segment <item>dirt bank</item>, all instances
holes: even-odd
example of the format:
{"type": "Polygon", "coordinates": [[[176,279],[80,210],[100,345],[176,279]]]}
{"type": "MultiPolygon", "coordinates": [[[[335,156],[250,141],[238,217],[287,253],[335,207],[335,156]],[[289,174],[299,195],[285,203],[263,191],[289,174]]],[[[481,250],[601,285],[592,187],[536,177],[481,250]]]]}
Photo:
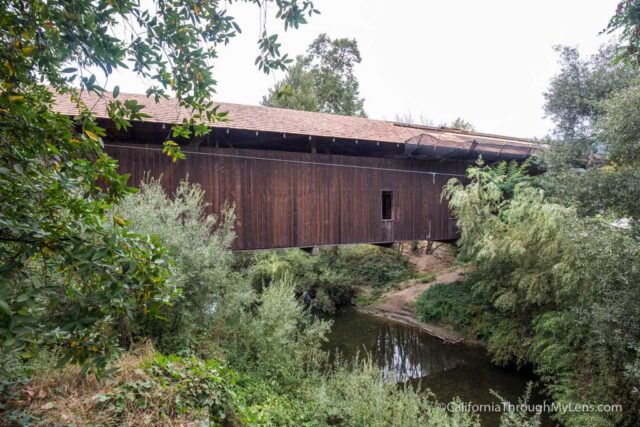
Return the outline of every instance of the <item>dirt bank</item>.
{"type": "Polygon", "coordinates": [[[361,312],[395,321],[418,328],[439,338],[448,343],[460,343],[464,341],[469,344],[481,345],[479,341],[466,339],[462,335],[439,326],[419,321],[415,309],[415,302],[424,291],[437,283],[452,283],[460,279],[465,272],[465,267],[455,267],[453,255],[444,247],[440,252],[428,255],[408,255],[412,262],[420,273],[439,271],[434,281],[423,283],[418,279],[413,279],[399,284],[396,289],[385,294],[380,299],[368,306],[359,308],[361,312]]]}

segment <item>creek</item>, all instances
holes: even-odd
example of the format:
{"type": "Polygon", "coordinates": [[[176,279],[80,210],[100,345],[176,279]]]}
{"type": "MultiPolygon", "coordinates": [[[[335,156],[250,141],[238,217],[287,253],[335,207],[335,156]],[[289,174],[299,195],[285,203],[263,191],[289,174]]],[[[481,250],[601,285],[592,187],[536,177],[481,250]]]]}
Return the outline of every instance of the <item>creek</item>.
{"type": "MultiPolygon", "coordinates": [[[[498,367],[492,363],[484,348],[476,346],[445,344],[439,339],[416,328],[366,314],[353,310],[347,310],[332,317],[334,322],[327,346],[334,360],[338,354],[346,362],[368,355],[381,370],[388,381],[407,382],[421,390],[430,390],[440,402],[449,402],[458,396],[463,402],[471,402],[475,404],[499,404],[500,400],[490,391],[492,390],[511,403],[517,404],[519,399],[525,392],[528,382],[536,381],[536,377],[529,371],[498,367]]],[[[493,426],[499,424],[500,413],[490,412],[480,414],[483,425],[493,426]]],[[[540,396],[533,396],[533,403],[541,402],[540,396]]],[[[548,420],[543,420],[543,424],[548,424],[548,420]]]]}

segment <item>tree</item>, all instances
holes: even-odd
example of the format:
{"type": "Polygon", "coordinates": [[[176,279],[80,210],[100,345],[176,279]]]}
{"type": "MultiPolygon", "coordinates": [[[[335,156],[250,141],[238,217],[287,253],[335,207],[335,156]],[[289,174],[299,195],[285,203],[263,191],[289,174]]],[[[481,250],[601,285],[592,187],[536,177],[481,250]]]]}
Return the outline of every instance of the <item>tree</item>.
{"type": "MultiPolygon", "coordinates": [[[[638,76],[637,71],[630,65],[618,62],[613,62],[615,51],[615,45],[605,45],[594,55],[587,59],[582,59],[577,48],[556,45],[555,50],[560,54],[561,69],[560,73],[552,78],[547,91],[544,95],[546,102],[544,107],[546,116],[551,118],[555,125],[554,136],[569,143],[585,139],[593,144],[594,128],[594,122],[602,112],[599,102],[605,99],[612,93],[634,84],[638,76]]],[[[577,153],[584,156],[589,153],[577,153]]]]}
{"type": "Polygon", "coordinates": [[[638,391],[640,383],[640,336],[639,281],[640,245],[637,221],[640,216],[640,162],[639,133],[640,75],[637,69],[640,1],[622,1],[609,29],[623,28],[623,52],[616,46],[606,46],[590,59],[582,60],[575,48],[560,48],[563,66],[561,72],[551,80],[545,110],[556,124],[552,143],[540,156],[546,172],[542,177],[522,180],[521,172],[513,176],[504,165],[495,168],[475,167],[467,171],[467,185],[452,179],[443,191],[461,229],[460,253],[474,264],[474,270],[467,279],[473,302],[467,305],[475,319],[468,323],[484,338],[495,362],[533,363],[554,401],[564,405],[582,402],[617,402],[623,409],[621,413],[564,413],[555,415],[565,425],[632,425],[640,407],[638,391]],[[618,226],[620,217],[630,218],[637,230],[618,226]],[[620,61],[621,57],[635,61],[620,61]]]}
{"type": "MultiPolygon", "coordinates": [[[[108,98],[99,80],[106,82],[115,70],[127,68],[143,79],[151,103],[173,92],[181,107],[193,114],[173,126],[163,149],[175,159],[184,157],[170,135],[187,137],[207,133],[206,123],[225,118],[209,98],[215,87],[212,65],[219,44],[225,44],[241,29],[220,3],[173,0],[153,2],[144,7],[132,0],[102,1],[83,0],[72,2],[54,0],[46,2],[0,1],[0,257],[0,341],[3,356],[30,357],[44,339],[58,342],[65,351],[62,361],[88,362],[84,366],[103,368],[119,337],[113,333],[116,319],[158,313],[161,306],[172,301],[179,289],[169,279],[170,264],[158,240],[128,231],[126,219],[106,213],[131,190],[126,185],[127,177],[117,174],[117,163],[105,154],[101,140],[105,133],[79,95],[86,90],[108,99],[108,113],[118,129],[130,128],[130,121],[145,118],[143,106],[133,101],[119,101],[117,85],[108,98]],[[52,112],[53,91],[69,97],[81,113],[71,119],[52,112]]],[[[306,17],[317,13],[310,0],[273,1],[285,29],[306,22],[306,17]]],[[[291,60],[280,54],[277,36],[264,32],[259,42],[258,67],[265,72],[286,66],[291,60]]],[[[247,1],[265,7],[267,2],[247,1]]]]}
{"type": "Polygon", "coordinates": [[[418,124],[424,126],[437,127],[434,121],[423,115],[420,115],[419,120],[414,118],[411,112],[403,114],[396,114],[394,120],[399,123],[406,124],[418,124]]]}
{"type": "Polygon", "coordinates": [[[210,337],[223,328],[225,318],[229,312],[236,314],[238,295],[247,293],[248,284],[231,270],[232,256],[230,248],[235,236],[233,225],[235,217],[231,208],[225,209],[217,216],[206,212],[207,204],[204,200],[204,190],[198,185],[182,181],[173,195],[168,195],[162,187],[160,180],[150,179],[141,183],[139,192],[126,196],[114,210],[117,214],[128,219],[130,229],[143,235],[155,235],[173,260],[172,280],[182,291],[179,299],[171,305],[161,308],[161,319],[150,319],[140,315],[133,323],[124,325],[127,337],[152,339],[157,348],[167,353],[191,350],[200,354],[209,348],[210,337]]]}
{"type": "Polygon", "coordinates": [[[601,48],[599,52],[587,60],[581,59],[578,51],[573,48],[555,48],[561,53],[562,63],[561,72],[553,78],[547,91],[545,109],[546,113],[556,124],[549,149],[542,152],[540,157],[547,173],[539,179],[539,184],[545,188],[547,195],[561,203],[575,206],[581,214],[590,215],[604,213],[622,216],[640,217],[640,205],[636,202],[640,196],[640,176],[638,172],[638,160],[636,131],[640,125],[637,121],[637,106],[640,74],[633,64],[615,61],[615,46],[609,45],[601,48]]]}
{"type": "Polygon", "coordinates": [[[274,88],[269,90],[269,98],[263,96],[261,103],[268,106],[298,110],[315,112],[319,111],[319,101],[316,92],[316,83],[315,79],[311,73],[305,70],[304,64],[300,61],[296,61],[295,64],[287,69],[287,75],[284,80],[277,82],[274,88]]]}
{"type": "Polygon", "coordinates": [[[458,117],[448,126],[455,129],[460,129],[460,130],[472,132],[475,131],[475,126],[471,123],[459,117],[458,117]]]}
{"type": "Polygon", "coordinates": [[[459,117],[454,120],[450,125],[445,122],[438,125],[432,120],[426,117],[427,116],[420,115],[419,120],[414,118],[411,112],[404,114],[396,114],[395,119],[396,122],[411,125],[413,124],[418,125],[432,127],[448,128],[452,128],[471,132],[475,131],[475,127],[469,122],[459,117]]]}
{"type": "Polygon", "coordinates": [[[298,56],[294,65],[288,68],[286,77],[264,96],[261,103],[268,106],[303,110],[308,111],[317,111],[343,115],[366,117],[363,107],[364,101],[359,94],[359,84],[354,73],[355,65],[362,61],[356,40],[343,38],[332,40],[325,34],[320,34],[310,45],[305,56],[298,56]]]}
{"type": "Polygon", "coordinates": [[[622,30],[618,50],[618,58],[625,60],[630,60],[640,65],[640,1],[636,0],[623,0],[618,3],[615,13],[610,20],[606,31],[610,33],[614,32],[618,30],[622,30]]]}
{"type": "Polygon", "coordinates": [[[468,169],[466,186],[454,179],[449,182],[444,193],[461,229],[460,252],[475,268],[467,279],[472,290],[470,311],[475,318],[469,323],[473,331],[485,339],[494,361],[500,363],[533,364],[547,386],[554,401],[564,404],[583,402],[616,402],[625,408],[622,413],[558,414],[559,420],[568,425],[602,425],[631,423],[640,405],[639,395],[634,392],[640,381],[637,371],[639,354],[636,350],[640,341],[640,290],[636,284],[639,279],[640,245],[632,235],[613,226],[602,218],[581,218],[573,208],[550,202],[542,190],[531,185],[520,167],[501,165],[492,168],[479,165],[468,169]]]}

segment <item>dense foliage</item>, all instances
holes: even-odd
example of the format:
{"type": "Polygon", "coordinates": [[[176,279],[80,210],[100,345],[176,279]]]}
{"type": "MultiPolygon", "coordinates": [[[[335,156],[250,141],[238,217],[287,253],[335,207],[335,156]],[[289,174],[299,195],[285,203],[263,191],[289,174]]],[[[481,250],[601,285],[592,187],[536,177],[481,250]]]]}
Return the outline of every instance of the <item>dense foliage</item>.
{"type": "Polygon", "coordinates": [[[175,294],[175,288],[166,282],[168,264],[163,250],[155,239],[135,234],[125,228],[123,218],[106,215],[107,209],[127,192],[124,178],[116,173],[116,162],[104,155],[100,143],[92,138],[97,130],[88,113],[82,114],[74,121],[50,112],[51,95],[46,89],[14,81],[14,76],[6,76],[5,90],[0,91],[0,200],[0,343],[5,357],[0,357],[0,370],[7,357],[31,357],[45,339],[67,344],[64,360],[87,361],[100,368],[113,349],[113,334],[109,333],[114,318],[137,311],[152,315],[175,294]]]}
{"type": "Polygon", "coordinates": [[[638,378],[632,368],[638,365],[640,332],[639,288],[635,285],[640,279],[640,243],[627,232],[616,228],[601,218],[579,217],[575,209],[549,202],[541,190],[524,181],[516,185],[512,196],[501,188],[510,177],[505,167],[500,174],[494,169],[479,166],[468,170],[469,183],[465,186],[453,180],[447,185],[446,195],[461,227],[461,254],[474,262],[475,270],[468,279],[473,293],[456,296],[461,305],[470,298],[479,309],[467,310],[467,314],[474,314],[473,332],[485,339],[495,363],[533,364],[547,385],[554,400],[560,403],[615,403],[623,405],[624,412],[558,414],[566,425],[609,425],[613,423],[629,423],[640,406],[637,392],[638,378]]]}
{"type": "Polygon", "coordinates": [[[221,326],[250,290],[230,267],[232,255],[229,249],[235,234],[233,228],[234,214],[230,207],[221,213],[221,218],[206,213],[207,206],[204,200],[204,191],[197,185],[192,185],[185,181],[180,183],[174,194],[166,194],[159,181],[152,179],[141,184],[139,192],[125,197],[115,210],[115,214],[127,219],[129,229],[141,234],[155,236],[173,259],[170,282],[181,290],[180,297],[175,300],[172,305],[163,307],[160,311],[161,319],[150,319],[144,316],[135,317],[131,322],[120,324],[121,335],[136,341],[144,337],[153,339],[158,349],[169,352],[187,349],[202,349],[204,344],[221,326]]]}
{"type": "Polygon", "coordinates": [[[423,292],[416,302],[416,310],[422,321],[429,323],[436,323],[451,327],[466,333],[473,320],[472,309],[471,305],[473,301],[470,283],[463,281],[459,281],[449,284],[437,284],[429,288],[423,292]]]}
{"type": "Polygon", "coordinates": [[[295,281],[297,294],[302,294],[307,291],[312,291],[314,295],[314,306],[323,311],[332,312],[337,308],[352,304],[359,287],[371,287],[374,295],[379,295],[392,285],[413,277],[415,272],[409,261],[397,251],[370,245],[356,245],[330,248],[322,248],[319,256],[313,256],[301,250],[295,249],[277,251],[259,252],[250,257],[245,266],[254,288],[259,289],[287,276],[295,281]]]}
{"type": "Polygon", "coordinates": [[[634,65],[621,62],[613,62],[615,46],[606,46],[588,60],[581,59],[576,49],[562,48],[562,68],[560,73],[552,79],[546,98],[546,112],[555,123],[556,127],[550,149],[542,153],[541,161],[546,172],[539,180],[547,195],[559,203],[575,206],[580,214],[590,215],[603,214],[636,218],[640,215],[640,184],[638,173],[637,137],[640,73],[634,65]]]}
{"type": "MultiPolygon", "coordinates": [[[[311,379],[298,382],[296,392],[283,392],[272,381],[262,381],[244,373],[238,372],[216,359],[203,360],[193,357],[164,356],[147,348],[121,360],[119,373],[108,383],[82,383],[82,378],[68,367],[63,374],[53,377],[44,372],[35,386],[36,392],[28,407],[30,416],[6,421],[33,423],[87,425],[156,425],[301,426],[339,425],[356,427],[381,426],[415,426],[420,425],[439,426],[480,427],[479,418],[460,409],[449,413],[434,400],[422,396],[406,386],[398,386],[384,381],[379,369],[366,361],[351,367],[340,367],[333,373],[316,375],[311,379]]],[[[519,423],[505,422],[501,425],[539,426],[538,418],[512,414],[519,423]]]]}
{"type": "Polygon", "coordinates": [[[94,398],[98,403],[94,409],[96,414],[95,419],[114,425],[156,424],[178,420],[183,423],[218,425],[223,423],[230,424],[240,424],[246,421],[247,415],[242,401],[238,398],[236,385],[237,374],[215,359],[201,360],[195,357],[164,356],[160,354],[155,354],[147,360],[142,361],[136,374],[137,378],[130,378],[105,393],[97,393],[94,398]],[[144,415],[142,420],[136,420],[136,416],[144,415]]]}
{"type": "MultiPolygon", "coordinates": [[[[468,170],[469,184],[451,181],[444,191],[461,227],[460,256],[474,263],[475,269],[459,292],[447,292],[453,301],[445,301],[440,291],[422,296],[421,312],[425,318],[451,322],[485,340],[496,363],[532,364],[544,381],[553,400],[559,403],[613,403],[622,405],[623,412],[557,413],[558,419],[567,425],[632,425],[640,408],[638,367],[640,332],[639,287],[640,245],[637,222],[640,215],[638,121],[640,73],[634,61],[620,61],[621,50],[610,44],[585,61],[574,48],[560,47],[562,69],[553,79],[546,94],[546,112],[556,125],[548,146],[539,153],[536,166],[545,173],[529,179],[524,170],[502,164],[491,168],[481,164],[468,170]],[[455,313],[462,309],[464,316],[450,316],[441,309],[445,304],[455,313]]],[[[635,43],[631,22],[637,18],[637,2],[626,1],[621,4],[610,28],[626,28],[622,42],[635,43]]],[[[637,57],[634,48],[626,48],[621,57],[637,57]]]]}
{"type": "Polygon", "coordinates": [[[343,38],[333,40],[325,34],[320,34],[310,45],[306,55],[297,57],[295,63],[287,69],[287,74],[285,78],[277,83],[262,100],[262,105],[300,110],[325,112],[343,115],[366,117],[363,106],[364,102],[359,93],[359,84],[354,73],[354,66],[362,61],[356,40],[343,38]]]}
{"type": "MultiPolygon", "coordinates": [[[[136,1],[53,1],[0,1],[0,221],[0,344],[3,349],[2,365],[7,358],[30,358],[44,341],[61,343],[66,350],[61,361],[88,362],[85,367],[102,368],[115,348],[115,323],[123,317],[159,315],[160,306],[172,302],[178,289],[168,281],[168,259],[154,238],[129,232],[124,218],[108,213],[110,208],[127,194],[126,177],[117,174],[117,163],[104,153],[101,138],[105,133],[78,95],[82,90],[106,97],[104,86],[114,71],[128,69],[143,80],[151,103],[173,92],[181,107],[193,112],[190,118],[176,124],[166,138],[165,151],[175,159],[183,156],[171,135],[185,137],[207,133],[205,122],[225,119],[210,100],[215,84],[212,68],[218,45],[225,44],[241,29],[220,2],[164,1],[141,4],[136,1]],[[53,92],[70,99],[81,113],[70,119],[52,112],[53,92]]],[[[263,7],[272,2],[285,29],[305,22],[305,17],[316,13],[310,0],[259,2],[246,0],[263,7]]],[[[130,120],[144,119],[143,106],[133,101],[120,102],[116,85],[108,98],[108,113],[118,129],[128,129],[130,120]]],[[[258,66],[265,71],[284,67],[291,61],[280,54],[276,36],[264,33],[259,42],[258,66]]]]}
{"type": "Polygon", "coordinates": [[[630,60],[640,64],[640,1],[636,0],[621,0],[618,4],[615,13],[608,23],[607,32],[615,32],[621,29],[621,45],[619,48],[618,58],[630,60]]]}

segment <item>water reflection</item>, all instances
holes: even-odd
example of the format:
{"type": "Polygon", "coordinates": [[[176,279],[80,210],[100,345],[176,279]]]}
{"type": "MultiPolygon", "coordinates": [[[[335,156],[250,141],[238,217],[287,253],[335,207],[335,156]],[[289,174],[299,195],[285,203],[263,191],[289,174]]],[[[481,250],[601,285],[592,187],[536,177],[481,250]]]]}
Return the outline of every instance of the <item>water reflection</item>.
{"type": "Polygon", "coordinates": [[[398,382],[427,377],[436,373],[451,370],[466,363],[464,354],[460,354],[455,350],[464,349],[461,353],[465,353],[464,348],[444,345],[437,339],[414,328],[393,322],[389,322],[355,312],[349,312],[338,315],[334,320],[334,325],[330,338],[330,350],[335,358],[339,353],[345,360],[352,360],[356,357],[368,354],[381,369],[387,379],[398,382]]]}
{"type": "Polygon", "coordinates": [[[385,377],[400,382],[425,377],[432,374],[449,370],[461,365],[464,361],[458,356],[448,351],[443,351],[445,346],[433,344],[432,340],[426,339],[419,330],[392,323],[384,323],[379,325],[373,338],[375,342],[373,346],[368,348],[374,348],[372,355],[384,373],[385,377]]]}
{"type": "MultiPolygon", "coordinates": [[[[527,382],[536,380],[530,373],[500,368],[491,363],[483,348],[460,345],[448,345],[436,338],[418,329],[353,311],[348,311],[333,317],[334,323],[327,347],[333,358],[339,357],[348,362],[367,354],[379,366],[388,381],[408,382],[421,389],[429,389],[440,401],[448,402],[457,396],[466,402],[484,404],[500,402],[491,392],[492,389],[509,401],[516,402],[526,388],[527,382]]],[[[499,418],[498,412],[481,415],[483,425],[497,425],[499,418]]]]}

